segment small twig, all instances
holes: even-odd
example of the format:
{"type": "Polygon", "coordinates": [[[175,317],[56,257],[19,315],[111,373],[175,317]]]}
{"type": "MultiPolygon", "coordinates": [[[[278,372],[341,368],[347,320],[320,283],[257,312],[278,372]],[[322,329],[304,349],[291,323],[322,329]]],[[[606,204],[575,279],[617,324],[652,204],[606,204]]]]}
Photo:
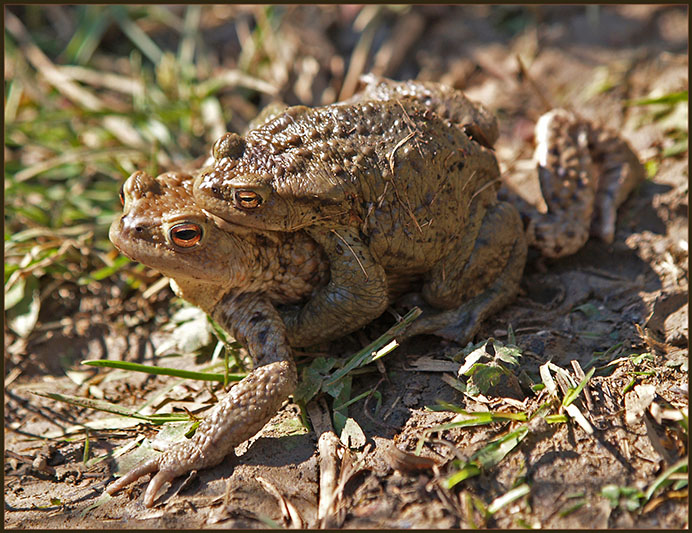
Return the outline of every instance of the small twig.
{"type": "Polygon", "coordinates": [[[318,518],[321,522],[326,517],[333,514],[337,499],[336,489],[337,485],[337,460],[338,462],[337,450],[340,444],[339,438],[332,431],[328,431],[321,434],[318,441],[320,475],[319,486],[318,518]]]}
{"type": "Polygon", "coordinates": [[[368,281],[369,277],[367,272],[357,255],[353,249],[347,241],[335,230],[331,228],[331,230],[344,244],[351,252],[358,263],[365,277],[365,280],[368,281]]]}
{"type": "Polygon", "coordinates": [[[546,112],[554,108],[555,106],[545,95],[543,90],[540,89],[537,84],[534,80],[532,76],[530,76],[522,61],[520,56],[516,54],[516,58],[519,68],[520,72],[523,78],[528,84],[535,94],[539,99],[541,103],[544,108],[543,112],[546,112]]]}
{"type": "Polygon", "coordinates": [[[388,155],[387,158],[392,176],[394,176],[394,156],[396,151],[408,141],[415,136],[415,132],[409,132],[409,134],[398,142],[388,155]]]}
{"type": "Polygon", "coordinates": [[[304,526],[304,522],[300,514],[293,504],[289,501],[281,494],[276,486],[261,476],[257,476],[256,478],[266,491],[278,500],[282,513],[283,518],[290,528],[297,529],[302,529],[304,526]]]}

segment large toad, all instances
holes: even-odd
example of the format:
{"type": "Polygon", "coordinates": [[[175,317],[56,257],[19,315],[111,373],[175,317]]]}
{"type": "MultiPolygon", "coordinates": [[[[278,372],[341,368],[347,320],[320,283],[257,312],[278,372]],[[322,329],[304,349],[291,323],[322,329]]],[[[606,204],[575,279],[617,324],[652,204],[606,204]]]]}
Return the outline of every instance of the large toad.
{"type": "Polygon", "coordinates": [[[520,218],[514,206],[496,201],[500,183],[499,168],[490,146],[497,137],[497,123],[490,113],[458,92],[439,86],[427,96],[418,90],[409,95],[406,85],[389,82],[372,86],[350,102],[313,109],[302,106],[290,108],[242,137],[230,133],[214,145],[215,164],[202,172],[195,185],[195,199],[201,207],[231,223],[268,231],[291,232],[305,230],[324,250],[330,262],[330,283],[313,294],[298,311],[284,316],[293,345],[303,346],[334,338],[376,319],[390,303],[387,287],[391,276],[420,276],[422,298],[435,312],[428,312],[413,325],[412,333],[433,333],[462,343],[475,333],[480,320],[504,304],[515,292],[523,269],[526,247],[520,218]]]}
{"type": "MultiPolygon", "coordinates": [[[[491,115],[456,91],[434,84],[373,81],[361,95],[346,103],[314,109],[290,108],[242,137],[229,133],[214,145],[214,166],[201,172],[191,199],[191,177],[172,173],[155,179],[137,172],[124,184],[125,214],[111,226],[110,239],[126,254],[173,278],[178,294],[201,307],[250,350],[257,368],[223,398],[189,441],[136,468],[107,489],[111,494],[144,474],[158,471],[145,493],[145,505],[152,505],[160,485],[184,472],[218,464],[235,446],[261,429],[295,387],[296,375],[290,347],[307,346],[352,332],[380,315],[398,294],[413,289],[420,292],[428,308],[407,334],[431,333],[463,343],[473,336],[482,320],[509,301],[516,293],[525,261],[527,244],[521,219],[513,205],[498,201],[499,171],[491,146],[497,138],[497,126],[491,115]]],[[[607,160],[617,162],[601,181],[584,170],[592,164],[589,138],[604,134],[598,129],[557,111],[544,127],[546,167],[540,177],[548,205],[557,207],[543,216],[532,212],[528,228],[529,240],[554,256],[574,251],[586,240],[592,220],[606,220],[639,177],[636,160],[624,143],[614,145],[626,147],[607,160]],[[555,134],[559,136],[564,152],[553,150],[555,134]],[[567,220],[566,226],[553,224],[560,215],[567,220]]],[[[597,222],[592,232],[608,237],[597,222]]]]}

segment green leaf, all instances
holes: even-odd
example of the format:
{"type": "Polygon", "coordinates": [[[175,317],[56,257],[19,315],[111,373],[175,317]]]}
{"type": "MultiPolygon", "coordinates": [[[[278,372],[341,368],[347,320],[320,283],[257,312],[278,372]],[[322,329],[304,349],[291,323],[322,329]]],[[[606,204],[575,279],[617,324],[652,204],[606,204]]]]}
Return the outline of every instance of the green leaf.
{"type": "Polygon", "coordinates": [[[570,388],[567,393],[563,399],[562,406],[566,407],[572,403],[579,395],[587,383],[593,375],[595,371],[595,367],[592,367],[579,384],[575,389],[570,388]]]}
{"type": "Polygon", "coordinates": [[[467,373],[470,377],[467,383],[467,390],[469,395],[474,396],[481,394],[487,394],[490,389],[498,384],[502,380],[503,376],[509,374],[507,370],[496,365],[488,365],[480,363],[476,363],[467,373]]]}
{"type": "Polygon", "coordinates": [[[305,403],[309,402],[320,390],[322,383],[322,376],[314,369],[310,367],[304,367],[302,371],[301,381],[294,394],[295,402],[305,403]]]}
{"type": "Polygon", "coordinates": [[[324,392],[335,398],[339,397],[342,392],[344,388],[344,384],[349,377],[345,377],[335,382],[331,381],[326,384],[323,383],[322,387],[324,392]]]}
{"type": "Polygon", "coordinates": [[[619,486],[612,484],[602,487],[601,491],[601,495],[608,500],[612,508],[616,508],[619,503],[620,491],[619,486]]]}
{"type": "Polygon", "coordinates": [[[655,479],[644,494],[645,501],[648,501],[652,497],[656,490],[665,484],[670,476],[674,473],[688,469],[688,457],[684,457],[666,470],[655,479]]]}
{"type": "Polygon", "coordinates": [[[519,359],[523,356],[520,348],[515,346],[509,346],[495,345],[496,353],[495,359],[511,365],[516,365],[519,363],[519,359]]]}
{"type": "Polygon", "coordinates": [[[115,368],[125,370],[136,372],[143,372],[158,375],[168,375],[186,379],[192,379],[206,381],[215,381],[223,383],[226,377],[230,381],[239,381],[246,377],[248,373],[236,373],[232,374],[190,371],[166,367],[155,366],[123,361],[105,360],[83,360],[82,364],[90,366],[115,368]]]}
{"type": "MultiPolygon", "coordinates": [[[[308,367],[303,367],[302,372],[302,378],[294,396],[297,402],[307,403],[316,395],[318,394],[322,387],[325,380],[329,378],[329,371],[333,368],[336,363],[336,358],[329,358],[319,357],[314,359],[308,367]]],[[[338,391],[333,395],[337,397],[338,391]]],[[[343,385],[336,385],[339,387],[343,385]]]]}
{"type": "Polygon", "coordinates": [[[5,312],[21,302],[25,295],[26,279],[22,276],[18,276],[16,280],[11,287],[5,287],[5,293],[4,300],[5,312]]]}
{"type": "Polygon", "coordinates": [[[644,163],[645,171],[646,169],[646,174],[649,179],[653,179],[657,175],[659,167],[659,162],[654,159],[650,159],[644,163]]]}
{"type": "Polygon", "coordinates": [[[666,104],[671,105],[680,102],[688,102],[688,91],[684,90],[676,93],[669,93],[660,97],[646,98],[635,100],[630,100],[624,103],[625,105],[632,106],[641,106],[657,104],[666,104]]]}
{"type": "Polygon", "coordinates": [[[525,438],[529,431],[527,425],[522,426],[487,445],[472,455],[468,462],[462,465],[460,470],[446,479],[445,484],[446,488],[451,488],[460,482],[468,478],[479,474],[481,468],[486,470],[496,465],[525,438]]]}
{"type": "Polygon", "coordinates": [[[337,411],[333,411],[333,420],[335,433],[340,436],[346,424],[348,417],[337,411]]]}
{"type": "Polygon", "coordinates": [[[615,508],[621,505],[630,512],[635,511],[641,506],[640,499],[644,498],[644,494],[639,489],[632,487],[622,487],[612,484],[604,486],[601,490],[601,495],[609,501],[611,507],[615,508]]]}
{"type": "Polygon", "coordinates": [[[166,329],[172,329],[170,337],[158,347],[156,353],[160,354],[164,353],[172,348],[176,348],[184,353],[194,353],[212,342],[212,338],[213,328],[207,318],[207,314],[197,307],[186,305],[177,311],[172,317],[170,322],[166,325],[166,329]]]}
{"type": "Polygon", "coordinates": [[[37,322],[40,308],[40,293],[38,287],[38,281],[33,275],[26,278],[23,294],[21,299],[13,305],[9,313],[7,313],[8,319],[8,326],[18,335],[23,338],[27,338],[33,330],[37,322]]]}
{"type": "Polygon", "coordinates": [[[650,362],[654,361],[654,356],[650,353],[646,352],[639,354],[632,354],[629,359],[635,366],[640,364],[645,361],[650,361],[650,362]]]}
{"type": "Polygon", "coordinates": [[[588,320],[594,320],[598,321],[601,317],[601,313],[596,305],[588,302],[581,305],[573,308],[572,312],[580,311],[585,315],[588,320]]]}

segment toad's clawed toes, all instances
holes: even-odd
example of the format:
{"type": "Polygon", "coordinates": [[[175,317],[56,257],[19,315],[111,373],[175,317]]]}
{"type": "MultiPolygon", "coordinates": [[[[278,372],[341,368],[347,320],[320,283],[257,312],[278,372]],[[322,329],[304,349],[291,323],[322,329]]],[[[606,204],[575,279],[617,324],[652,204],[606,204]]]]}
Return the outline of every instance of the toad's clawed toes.
{"type": "Polygon", "coordinates": [[[113,495],[115,494],[144,475],[158,471],[160,466],[160,457],[156,457],[139,465],[110,485],[106,490],[108,494],[113,495]]]}

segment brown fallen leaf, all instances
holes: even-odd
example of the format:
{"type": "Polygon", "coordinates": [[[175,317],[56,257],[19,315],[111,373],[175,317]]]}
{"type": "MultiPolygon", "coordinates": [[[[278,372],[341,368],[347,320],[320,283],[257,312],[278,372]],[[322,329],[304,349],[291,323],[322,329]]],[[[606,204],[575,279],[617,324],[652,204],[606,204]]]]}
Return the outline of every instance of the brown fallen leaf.
{"type": "Polygon", "coordinates": [[[412,472],[424,470],[430,470],[439,465],[434,459],[415,455],[405,451],[400,450],[393,442],[383,439],[378,439],[379,443],[378,445],[383,447],[384,456],[390,466],[400,472],[412,472]]]}

